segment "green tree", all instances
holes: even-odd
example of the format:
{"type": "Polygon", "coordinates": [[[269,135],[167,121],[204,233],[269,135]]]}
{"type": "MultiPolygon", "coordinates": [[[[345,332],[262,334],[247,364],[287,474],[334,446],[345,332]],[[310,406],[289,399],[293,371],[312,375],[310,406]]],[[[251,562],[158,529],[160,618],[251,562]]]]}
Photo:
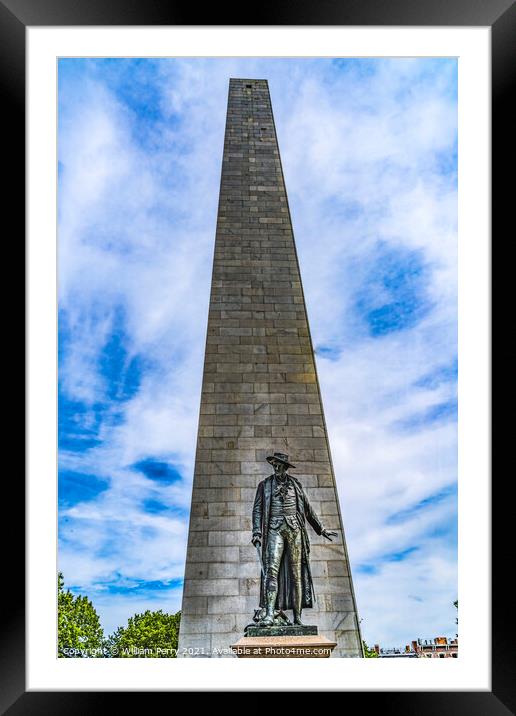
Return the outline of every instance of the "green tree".
{"type": "Polygon", "coordinates": [[[373,649],[369,648],[365,641],[363,640],[364,657],[367,658],[378,658],[378,655],[374,648],[373,649]]]}
{"type": "Polygon", "coordinates": [[[148,610],[142,614],[137,614],[129,618],[127,626],[118,628],[108,639],[106,644],[111,657],[122,658],[174,658],[177,654],[178,637],[181,613],[171,614],[164,613],[160,610],[152,612],[148,610]]]}
{"type": "Polygon", "coordinates": [[[103,656],[102,648],[104,640],[103,630],[101,626],[99,617],[90,600],[85,596],[74,596],[67,588],[65,592],[63,575],[59,571],[58,576],[58,658],[98,658],[103,656]]]}

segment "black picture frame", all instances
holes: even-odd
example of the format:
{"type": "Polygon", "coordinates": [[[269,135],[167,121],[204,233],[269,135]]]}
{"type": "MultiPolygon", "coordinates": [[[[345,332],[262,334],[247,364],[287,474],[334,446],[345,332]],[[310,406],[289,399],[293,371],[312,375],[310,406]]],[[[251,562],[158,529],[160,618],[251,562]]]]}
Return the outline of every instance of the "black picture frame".
{"type": "MultiPolygon", "coordinates": [[[[10,176],[4,190],[4,219],[8,213],[24,217],[25,197],[25,38],[27,26],[99,25],[327,25],[430,26],[490,26],[492,35],[492,235],[498,237],[491,253],[497,260],[498,274],[492,290],[492,316],[502,320],[513,303],[512,265],[507,254],[514,232],[511,221],[514,203],[514,181],[511,177],[514,157],[514,116],[508,110],[516,44],[516,6],[512,0],[391,0],[385,3],[378,0],[323,0],[308,2],[247,5],[248,16],[228,5],[210,4],[202,9],[203,23],[198,23],[200,7],[167,0],[0,0],[0,73],[4,129],[4,168],[10,176]]],[[[345,694],[345,706],[349,710],[351,697],[361,710],[378,709],[408,714],[516,714],[516,661],[514,655],[513,597],[505,582],[514,563],[513,508],[505,493],[501,464],[511,477],[509,450],[514,439],[511,421],[500,418],[492,441],[493,470],[499,462],[497,481],[493,480],[492,555],[492,644],[478,644],[478,649],[492,649],[492,692],[365,692],[345,694]]],[[[23,481],[6,472],[12,494],[7,509],[13,518],[9,541],[5,540],[4,591],[7,597],[1,634],[3,647],[0,651],[0,709],[11,715],[105,712],[122,709],[120,692],[25,692],[25,611],[23,601],[25,577],[25,498],[23,481]]],[[[512,319],[495,335],[492,388],[511,406],[516,402],[516,388],[513,376],[516,351],[506,340],[507,330],[514,332],[512,319]]],[[[23,236],[14,234],[6,244],[23,249],[23,236]]],[[[133,709],[142,697],[133,691],[130,696],[133,709]]]]}

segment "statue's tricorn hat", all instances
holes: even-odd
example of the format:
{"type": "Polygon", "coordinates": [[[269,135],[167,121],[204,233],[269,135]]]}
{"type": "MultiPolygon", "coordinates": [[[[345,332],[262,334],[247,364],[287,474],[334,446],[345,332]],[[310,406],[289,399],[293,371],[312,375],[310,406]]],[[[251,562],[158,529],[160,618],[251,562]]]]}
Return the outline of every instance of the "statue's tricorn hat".
{"type": "Polygon", "coordinates": [[[295,466],[288,462],[288,455],[283,453],[275,452],[273,455],[266,458],[269,463],[280,462],[284,464],[288,467],[295,468],[295,466]]]}

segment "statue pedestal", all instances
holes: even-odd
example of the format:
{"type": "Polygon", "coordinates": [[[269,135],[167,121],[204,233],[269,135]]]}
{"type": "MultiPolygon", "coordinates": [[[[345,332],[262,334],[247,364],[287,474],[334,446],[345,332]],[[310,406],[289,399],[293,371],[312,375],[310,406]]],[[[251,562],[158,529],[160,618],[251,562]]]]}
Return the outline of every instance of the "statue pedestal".
{"type": "Polygon", "coordinates": [[[249,624],[244,631],[244,637],[252,637],[303,636],[314,636],[318,635],[318,627],[315,625],[284,625],[262,626],[255,624],[249,624]]]}
{"type": "Polygon", "coordinates": [[[303,636],[245,636],[230,647],[238,658],[329,658],[336,644],[325,637],[316,635],[305,635],[303,636]]]}

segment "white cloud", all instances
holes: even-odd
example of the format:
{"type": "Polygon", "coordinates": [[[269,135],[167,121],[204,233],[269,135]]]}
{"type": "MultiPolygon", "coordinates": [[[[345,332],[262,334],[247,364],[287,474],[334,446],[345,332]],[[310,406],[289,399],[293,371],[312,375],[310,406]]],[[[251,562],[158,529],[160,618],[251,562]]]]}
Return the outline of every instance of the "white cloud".
{"type": "Polygon", "coordinates": [[[382,565],[380,573],[372,575],[361,575],[355,584],[363,620],[362,624],[363,636],[369,645],[377,643],[384,647],[403,646],[418,638],[429,639],[439,636],[454,638],[457,632],[455,621],[457,614],[452,602],[458,597],[453,587],[455,579],[455,554],[442,543],[435,543],[431,548],[412,554],[402,562],[392,562],[382,565]]]}

